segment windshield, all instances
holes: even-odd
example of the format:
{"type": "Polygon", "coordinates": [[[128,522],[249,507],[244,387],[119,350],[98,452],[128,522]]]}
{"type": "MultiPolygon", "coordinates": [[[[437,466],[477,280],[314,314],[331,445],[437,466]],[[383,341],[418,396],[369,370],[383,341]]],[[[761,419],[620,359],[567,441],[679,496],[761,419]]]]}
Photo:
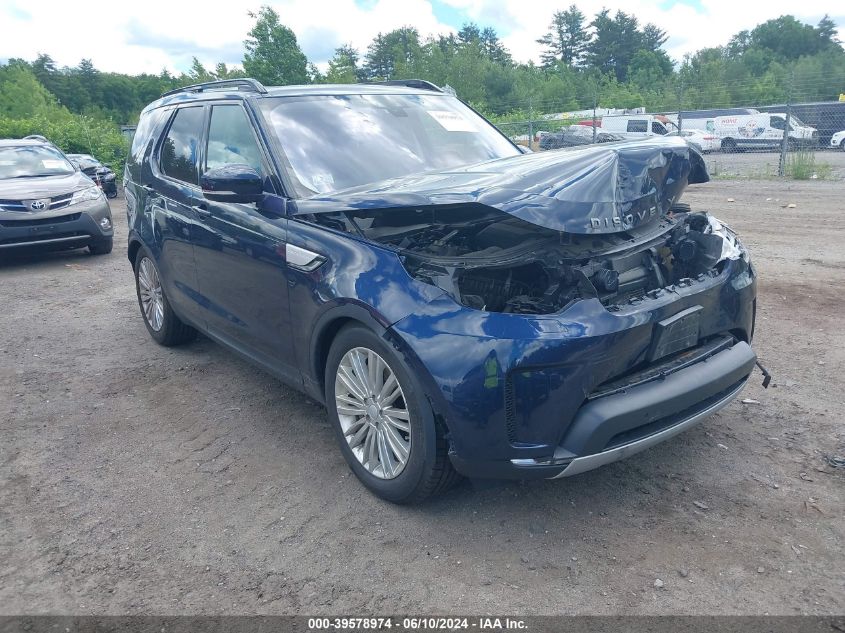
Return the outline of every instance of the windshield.
{"type": "Polygon", "coordinates": [[[264,99],[259,102],[279,141],[301,196],[324,194],[386,179],[435,170],[444,170],[498,158],[519,155],[519,150],[491,125],[455,98],[447,95],[389,95],[380,94],[282,97],[264,99]]]}
{"type": "Polygon", "coordinates": [[[0,179],[62,175],[68,175],[75,171],[73,165],[57,150],[47,146],[29,145],[0,147],[0,179]]]}
{"type": "Polygon", "coordinates": [[[92,167],[99,167],[100,165],[99,161],[91,157],[87,156],[78,156],[72,155],[68,157],[82,169],[88,169],[92,167]]]}

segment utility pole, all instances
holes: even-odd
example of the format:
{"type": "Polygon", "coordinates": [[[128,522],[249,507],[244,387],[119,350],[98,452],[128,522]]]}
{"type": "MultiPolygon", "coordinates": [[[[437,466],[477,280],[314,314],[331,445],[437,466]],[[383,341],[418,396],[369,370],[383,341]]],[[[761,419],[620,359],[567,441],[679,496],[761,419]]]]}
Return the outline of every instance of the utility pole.
{"type": "Polygon", "coordinates": [[[533,151],[533,111],[533,101],[531,96],[529,96],[528,103],[528,148],[533,151]]]}
{"type": "Polygon", "coordinates": [[[781,146],[778,170],[778,176],[782,178],[785,174],[786,156],[789,145],[789,134],[791,114],[791,102],[793,98],[794,80],[794,70],[790,78],[787,94],[787,104],[785,122],[781,146]]]}

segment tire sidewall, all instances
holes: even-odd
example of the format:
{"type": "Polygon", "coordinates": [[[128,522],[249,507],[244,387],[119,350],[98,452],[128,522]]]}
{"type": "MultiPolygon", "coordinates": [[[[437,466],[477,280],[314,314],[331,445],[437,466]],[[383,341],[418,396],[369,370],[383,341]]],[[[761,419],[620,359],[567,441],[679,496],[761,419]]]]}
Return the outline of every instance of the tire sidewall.
{"type": "Polygon", "coordinates": [[[325,381],[326,407],[343,454],[351,469],[365,486],[379,496],[389,501],[400,503],[410,499],[434,467],[436,456],[436,429],[431,408],[418,381],[400,354],[382,338],[363,326],[351,326],[341,330],[331,347],[326,364],[325,381]],[[335,382],[337,369],[344,354],[354,347],[367,347],[380,355],[397,377],[411,417],[411,448],[408,462],[400,475],[390,480],[380,479],[371,474],[357,459],[344,436],[335,404],[335,382]]]}

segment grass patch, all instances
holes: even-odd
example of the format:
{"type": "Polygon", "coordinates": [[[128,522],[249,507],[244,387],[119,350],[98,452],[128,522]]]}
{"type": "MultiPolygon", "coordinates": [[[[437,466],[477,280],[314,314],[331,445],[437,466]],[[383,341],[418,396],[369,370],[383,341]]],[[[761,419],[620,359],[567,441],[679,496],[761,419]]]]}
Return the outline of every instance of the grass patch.
{"type": "Polygon", "coordinates": [[[807,180],[816,179],[825,180],[830,178],[832,174],[832,166],[826,163],[818,163],[816,160],[815,152],[800,149],[787,155],[785,170],[785,176],[797,180],[807,180]]]}

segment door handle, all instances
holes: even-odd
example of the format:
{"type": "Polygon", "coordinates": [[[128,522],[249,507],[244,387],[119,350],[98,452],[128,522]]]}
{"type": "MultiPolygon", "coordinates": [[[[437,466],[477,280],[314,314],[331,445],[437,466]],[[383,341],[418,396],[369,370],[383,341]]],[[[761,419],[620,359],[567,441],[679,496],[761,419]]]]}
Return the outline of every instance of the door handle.
{"type": "Polygon", "coordinates": [[[211,212],[205,203],[201,203],[192,207],[197,214],[201,216],[210,216],[211,212]]]}

